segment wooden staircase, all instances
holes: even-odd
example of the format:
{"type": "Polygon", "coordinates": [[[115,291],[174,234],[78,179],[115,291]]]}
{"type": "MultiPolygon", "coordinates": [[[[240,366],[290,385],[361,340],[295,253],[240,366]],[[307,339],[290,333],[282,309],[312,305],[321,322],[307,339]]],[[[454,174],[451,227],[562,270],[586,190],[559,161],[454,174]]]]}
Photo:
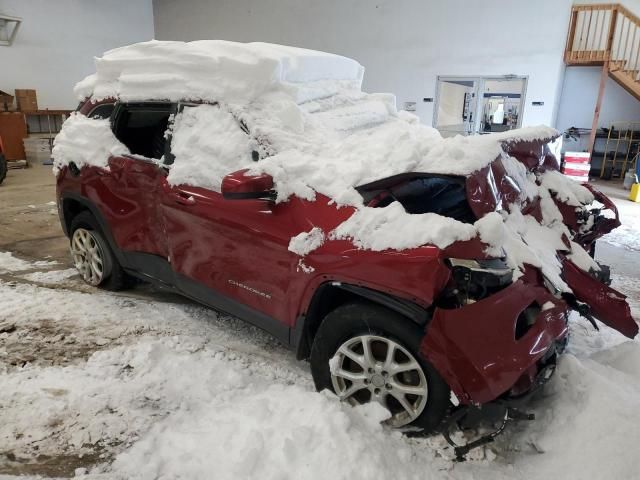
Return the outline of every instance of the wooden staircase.
{"type": "Polygon", "coordinates": [[[590,152],[593,148],[598,122],[600,109],[607,77],[611,78],[638,100],[640,100],[640,19],[621,4],[605,4],[573,5],[564,58],[566,65],[602,66],[602,72],[599,91],[593,120],[590,143],[590,152]]]}
{"type": "Polygon", "coordinates": [[[619,4],[573,5],[568,38],[564,57],[566,65],[603,65],[608,62],[608,75],[612,78],[636,98],[640,101],[640,19],[626,8],[619,4]]]}

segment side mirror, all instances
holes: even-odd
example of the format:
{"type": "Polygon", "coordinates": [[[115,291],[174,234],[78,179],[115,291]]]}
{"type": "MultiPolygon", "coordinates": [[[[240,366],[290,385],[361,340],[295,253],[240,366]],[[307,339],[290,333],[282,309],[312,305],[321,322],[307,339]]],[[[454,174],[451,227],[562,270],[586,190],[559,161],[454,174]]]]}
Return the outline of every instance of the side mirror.
{"type": "Polygon", "coordinates": [[[221,190],[224,199],[232,200],[253,199],[259,199],[273,201],[277,198],[274,189],[273,179],[269,174],[251,175],[246,175],[249,169],[244,169],[225,176],[222,181],[221,190]]]}

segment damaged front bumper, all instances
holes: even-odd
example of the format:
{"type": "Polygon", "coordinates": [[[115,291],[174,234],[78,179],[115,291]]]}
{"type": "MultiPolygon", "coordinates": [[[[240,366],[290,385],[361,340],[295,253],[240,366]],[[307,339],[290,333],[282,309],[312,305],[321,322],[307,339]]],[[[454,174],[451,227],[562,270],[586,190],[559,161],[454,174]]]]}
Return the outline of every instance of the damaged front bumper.
{"type": "Polygon", "coordinates": [[[563,262],[563,276],[566,282],[572,290],[572,296],[587,307],[588,311],[584,312],[578,311],[588,318],[592,315],[608,326],[618,331],[632,340],[639,332],[639,326],[632,316],[630,307],[626,300],[626,296],[610,287],[599,279],[582,270],[572,262],[565,258],[563,262]]]}
{"type": "Polygon", "coordinates": [[[568,331],[568,305],[550,293],[545,287],[541,276],[536,269],[527,269],[525,275],[500,291],[478,301],[456,308],[436,308],[433,317],[426,328],[420,351],[441,374],[461,404],[481,405],[503,397],[517,397],[531,390],[540,379],[540,373],[548,367],[551,358],[555,365],[555,355],[564,348],[568,331]]]}

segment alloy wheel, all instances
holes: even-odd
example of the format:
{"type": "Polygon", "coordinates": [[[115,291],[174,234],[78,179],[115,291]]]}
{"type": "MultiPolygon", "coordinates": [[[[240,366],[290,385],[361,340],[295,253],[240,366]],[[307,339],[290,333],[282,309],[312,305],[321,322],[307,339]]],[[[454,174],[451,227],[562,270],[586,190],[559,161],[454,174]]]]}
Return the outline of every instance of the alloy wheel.
{"type": "Polygon", "coordinates": [[[409,424],[420,416],[426,405],[428,397],[428,387],[426,378],[422,367],[409,351],[394,340],[374,335],[363,335],[349,339],[341,345],[330,362],[331,378],[334,389],[339,398],[355,405],[376,401],[391,412],[391,416],[386,422],[389,426],[400,427],[409,424]]]}
{"type": "Polygon", "coordinates": [[[98,243],[92,232],[83,228],[79,228],[74,231],[71,242],[70,248],[75,267],[80,273],[85,281],[89,284],[95,286],[99,285],[103,279],[104,273],[104,255],[102,249],[98,243]]]}

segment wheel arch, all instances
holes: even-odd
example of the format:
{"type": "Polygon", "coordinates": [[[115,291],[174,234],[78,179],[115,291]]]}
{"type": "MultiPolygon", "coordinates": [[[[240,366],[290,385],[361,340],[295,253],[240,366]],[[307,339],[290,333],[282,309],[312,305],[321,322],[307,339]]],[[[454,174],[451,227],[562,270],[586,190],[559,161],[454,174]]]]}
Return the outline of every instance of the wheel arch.
{"type": "Polygon", "coordinates": [[[70,230],[73,219],[79,214],[84,211],[90,211],[86,203],[75,198],[66,197],[62,199],[61,219],[62,226],[65,234],[69,237],[71,233],[70,230]]]}
{"type": "Polygon", "coordinates": [[[101,232],[105,238],[121,265],[127,265],[126,259],[112,236],[110,226],[100,211],[91,200],[76,193],[67,193],[62,195],[61,202],[61,222],[64,232],[67,237],[71,236],[70,228],[73,220],[80,212],[88,211],[94,218],[98,224],[101,232]]]}
{"type": "Polygon", "coordinates": [[[429,310],[413,302],[369,287],[336,281],[327,281],[316,288],[304,314],[299,317],[292,331],[292,339],[296,349],[296,356],[298,360],[309,358],[314,338],[322,321],[326,315],[340,306],[353,301],[363,300],[382,306],[399,313],[407,319],[420,326],[425,326],[432,315],[429,310]]]}

